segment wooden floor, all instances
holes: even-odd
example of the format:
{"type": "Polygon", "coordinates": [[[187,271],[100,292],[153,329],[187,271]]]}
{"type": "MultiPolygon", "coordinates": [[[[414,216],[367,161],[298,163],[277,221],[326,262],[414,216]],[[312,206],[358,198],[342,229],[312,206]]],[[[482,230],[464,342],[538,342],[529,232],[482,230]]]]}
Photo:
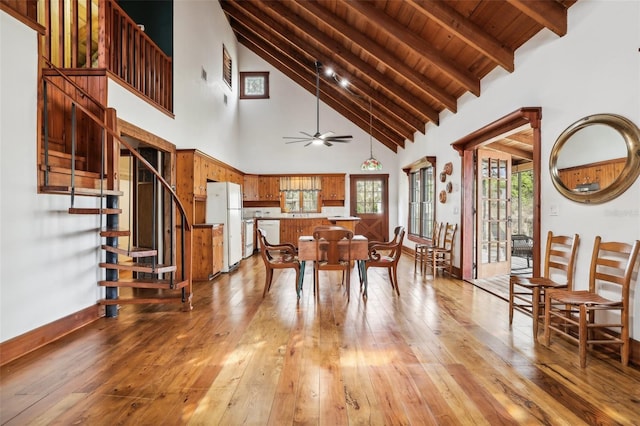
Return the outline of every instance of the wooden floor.
{"type": "Polygon", "coordinates": [[[530,319],[516,312],[512,329],[508,325],[507,302],[469,284],[446,278],[429,279],[413,273],[413,258],[401,258],[399,269],[401,297],[393,295],[385,272],[371,269],[368,301],[358,296],[357,274],[354,269],[351,301],[347,303],[338,280],[339,272],[321,273],[319,301],[312,296],[312,268],[307,268],[303,297],[297,303],[292,272],[276,272],[271,292],[262,299],[264,268],[258,255],[251,257],[236,271],[212,281],[195,284],[194,310],[184,314],[176,307],[122,307],[118,319],[102,319],[59,341],[0,368],[0,415],[2,425],[76,424],[97,425],[133,424],[138,425],[200,424],[205,425],[286,425],[299,424],[318,425],[377,424],[381,425],[540,424],[552,425],[611,424],[640,424],[640,369],[622,367],[618,360],[601,353],[590,354],[587,369],[579,369],[576,346],[555,337],[550,348],[533,342],[530,319]]]}

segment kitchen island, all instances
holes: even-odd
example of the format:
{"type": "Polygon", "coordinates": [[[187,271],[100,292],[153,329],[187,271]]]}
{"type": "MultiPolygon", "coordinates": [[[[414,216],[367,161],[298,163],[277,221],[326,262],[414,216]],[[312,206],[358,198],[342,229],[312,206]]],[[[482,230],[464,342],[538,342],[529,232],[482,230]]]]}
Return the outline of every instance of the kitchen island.
{"type": "Polygon", "coordinates": [[[303,235],[312,235],[314,229],[318,226],[322,226],[335,225],[344,227],[355,233],[355,227],[360,219],[356,217],[344,217],[340,216],[320,217],[304,217],[288,216],[280,217],[274,216],[272,217],[262,217],[258,220],[278,220],[280,223],[280,239],[279,243],[289,243],[297,245],[299,237],[303,235]]]}

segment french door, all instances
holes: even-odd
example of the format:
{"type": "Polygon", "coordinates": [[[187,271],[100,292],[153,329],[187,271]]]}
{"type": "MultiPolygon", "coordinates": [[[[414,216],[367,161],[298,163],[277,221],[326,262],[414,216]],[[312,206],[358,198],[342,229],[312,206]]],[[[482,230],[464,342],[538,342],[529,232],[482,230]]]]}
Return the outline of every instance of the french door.
{"type": "Polygon", "coordinates": [[[511,259],[511,215],[511,156],[506,153],[483,149],[478,149],[476,167],[477,185],[476,208],[476,259],[477,271],[476,278],[487,278],[492,276],[509,274],[511,259]]]}

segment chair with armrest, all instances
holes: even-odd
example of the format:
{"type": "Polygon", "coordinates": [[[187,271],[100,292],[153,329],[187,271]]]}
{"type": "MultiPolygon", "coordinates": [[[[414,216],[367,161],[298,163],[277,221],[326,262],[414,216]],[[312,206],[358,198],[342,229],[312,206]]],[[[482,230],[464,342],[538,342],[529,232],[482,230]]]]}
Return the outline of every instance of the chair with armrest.
{"type": "Polygon", "coordinates": [[[318,295],[319,277],[319,271],[324,270],[338,270],[342,271],[342,284],[346,283],[347,300],[350,300],[350,281],[351,259],[351,245],[353,237],[353,232],[341,227],[319,227],[314,230],[313,236],[315,243],[316,251],[314,263],[314,293],[318,295]]]}
{"type": "Polygon", "coordinates": [[[599,235],[595,239],[590,269],[588,290],[549,289],[545,293],[545,324],[544,333],[545,345],[549,345],[552,331],[578,343],[580,364],[583,369],[586,365],[587,349],[595,345],[620,345],[621,364],[628,366],[630,348],[629,333],[630,287],[640,248],[640,241],[636,240],[633,244],[618,242],[602,242],[599,235]]]}
{"type": "Polygon", "coordinates": [[[533,333],[534,341],[537,340],[538,328],[538,322],[544,319],[544,293],[546,289],[557,288],[563,288],[572,289],[579,236],[575,234],[571,236],[555,235],[550,230],[547,235],[544,269],[541,277],[530,277],[511,275],[509,282],[509,324],[512,325],[514,309],[533,318],[533,333]]]}
{"type": "Polygon", "coordinates": [[[265,286],[263,292],[264,298],[270,289],[273,277],[273,271],[276,269],[294,269],[296,273],[296,289],[297,297],[300,298],[300,263],[297,258],[297,252],[295,246],[289,243],[277,244],[278,245],[270,244],[266,239],[266,235],[264,230],[257,228],[257,234],[261,256],[265,264],[266,270],[265,286]]]}
{"type": "Polygon", "coordinates": [[[367,297],[368,277],[367,279],[368,269],[372,267],[376,268],[386,268],[388,272],[391,286],[393,291],[395,289],[396,294],[400,296],[397,275],[397,265],[401,255],[403,239],[405,235],[405,231],[403,226],[397,226],[394,231],[394,237],[392,241],[388,242],[383,242],[371,241],[368,245],[369,256],[363,263],[363,271],[360,279],[361,289],[364,283],[363,296],[367,297]]]}

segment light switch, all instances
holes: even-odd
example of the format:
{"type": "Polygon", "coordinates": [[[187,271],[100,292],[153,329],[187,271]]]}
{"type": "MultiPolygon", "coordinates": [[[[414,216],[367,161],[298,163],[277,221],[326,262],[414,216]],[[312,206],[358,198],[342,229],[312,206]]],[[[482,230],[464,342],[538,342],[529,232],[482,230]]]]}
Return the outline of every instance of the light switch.
{"type": "Polygon", "coordinates": [[[549,212],[550,216],[558,216],[559,210],[559,208],[557,204],[551,204],[549,208],[549,212]]]}

